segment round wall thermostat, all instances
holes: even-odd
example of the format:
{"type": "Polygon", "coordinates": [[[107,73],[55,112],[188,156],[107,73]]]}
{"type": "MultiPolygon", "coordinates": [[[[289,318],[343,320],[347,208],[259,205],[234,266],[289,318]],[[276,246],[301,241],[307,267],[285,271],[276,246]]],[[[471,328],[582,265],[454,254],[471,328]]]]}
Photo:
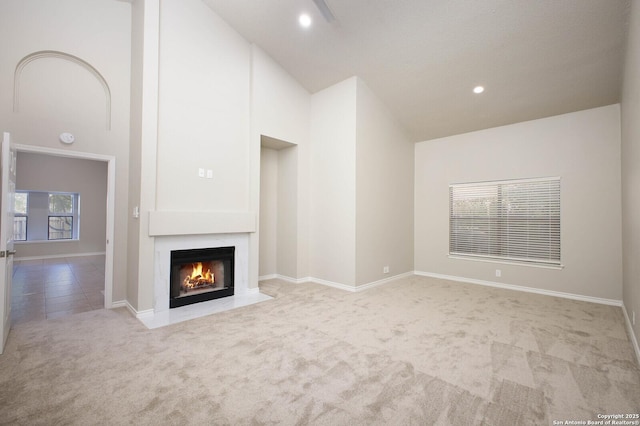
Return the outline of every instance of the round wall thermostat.
{"type": "Polygon", "coordinates": [[[66,133],[61,133],[59,138],[62,143],[69,144],[73,143],[75,139],[74,135],[70,133],[64,132],[66,133]]]}

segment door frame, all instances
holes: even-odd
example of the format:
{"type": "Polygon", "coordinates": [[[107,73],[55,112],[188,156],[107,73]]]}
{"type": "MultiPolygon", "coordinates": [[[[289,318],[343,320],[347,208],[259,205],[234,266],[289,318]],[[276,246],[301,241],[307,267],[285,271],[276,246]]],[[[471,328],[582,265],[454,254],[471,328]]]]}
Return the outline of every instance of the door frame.
{"type": "Polygon", "coordinates": [[[113,277],[114,255],[114,250],[115,198],[115,173],[116,169],[115,164],[116,156],[89,153],[85,152],[63,150],[38,146],[21,144],[13,144],[17,153],[23,152],[70,158],[107,162],[107,192],[106,227],[105,263],[104,306],[107,310],[113,308],[113,277]]]}

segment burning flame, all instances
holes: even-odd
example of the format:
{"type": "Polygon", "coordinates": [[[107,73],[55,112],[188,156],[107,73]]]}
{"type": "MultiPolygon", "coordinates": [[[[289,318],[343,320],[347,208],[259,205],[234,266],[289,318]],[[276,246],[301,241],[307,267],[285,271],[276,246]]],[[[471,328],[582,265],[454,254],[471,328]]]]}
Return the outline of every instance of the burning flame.
{"type": "Polygon", "coordinates": [[[201,262],[193,263],[192,273],[185,278],[183,283],[183,287],[187,289],[191,289],[200,287],[209,286],[215,282],[214,278],[214,274],[209,269],[205,272],[203,272],[203,265],[201,262]]]}

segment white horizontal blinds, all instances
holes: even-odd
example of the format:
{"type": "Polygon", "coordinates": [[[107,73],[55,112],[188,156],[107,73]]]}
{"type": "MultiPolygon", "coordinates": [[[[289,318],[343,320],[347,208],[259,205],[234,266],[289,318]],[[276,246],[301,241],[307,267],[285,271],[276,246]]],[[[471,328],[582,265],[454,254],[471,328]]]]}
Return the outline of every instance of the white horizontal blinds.
{"type": "Polygon", "coordinates": [[[560,178],[555,178],[461,184],[450,186],[450,254],[547,264],[560,264],[560,178]]]}

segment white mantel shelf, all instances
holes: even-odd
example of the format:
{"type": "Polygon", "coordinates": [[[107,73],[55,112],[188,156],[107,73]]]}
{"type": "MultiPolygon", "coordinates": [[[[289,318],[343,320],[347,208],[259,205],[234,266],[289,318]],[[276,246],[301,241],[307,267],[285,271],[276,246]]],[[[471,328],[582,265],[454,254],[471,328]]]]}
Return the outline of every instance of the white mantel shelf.
{"type": "Polygon", "coordinates": [[[149,236],[193,235],[212,234],[243,233],[251,233],[256,232],[256,214],[249,212],[230,212],[176,211],[151,211],[149,214],[149,236]]]}

